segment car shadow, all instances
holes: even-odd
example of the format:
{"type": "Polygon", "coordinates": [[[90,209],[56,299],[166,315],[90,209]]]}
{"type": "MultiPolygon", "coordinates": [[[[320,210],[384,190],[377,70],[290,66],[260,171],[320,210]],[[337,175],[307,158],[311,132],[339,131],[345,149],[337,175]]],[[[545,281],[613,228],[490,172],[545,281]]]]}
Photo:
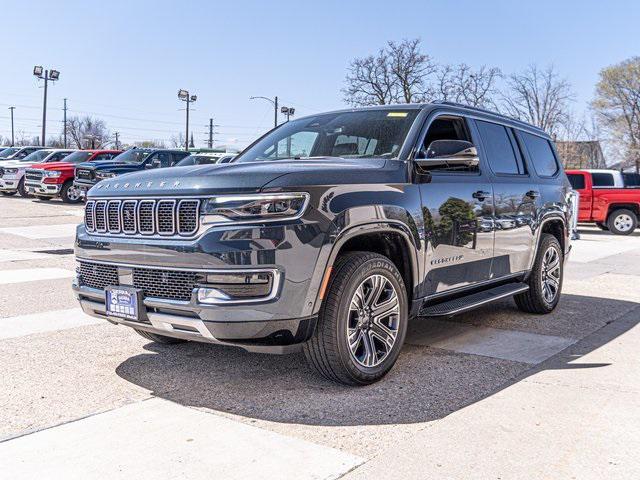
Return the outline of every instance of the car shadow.
{"type": "Polygon", "coordinates": [[[620,237],[622,238],[627,237],[640,237],[640,228],[638,228],[633,232],[625,236],[623,235],[616,235],[607,230],[607,231],[596,228],[591,228],[587,229],[583,227],[579,226],[577,230],[579,234],[597,235],[601,236],[620,237]]]}
{"type": "Polygon", "coordinates": [[[116,371],[121,378],[151,391],[153,395],[182,405],[231,413],[252,419],[294,424],[334,426],[405,424],[435,420],[485,398],[545,368],[563,369],[606,368],[607,364],[574,364],[570,362],[612,340],[636,324],[638,320],[629,323],[628,313],[640,306],[632,302],[565,294],[554,314],[544,316],[524,314],[502,303],[460,317],[457,321],[475,325],[516,330],[531,330],[529,326],[543,323],[541,331],[546,334],[554,334],[553,324],[563,317],[573,317],[559,328],[563,333],[585,338],[537,366],[488,357],[464,354],[422,346],[406,344],[396,365],[389,375],[376,384],[358,388],[341,386],[325,380],[311,370],[302,354],[283,356],[252,354],[239,349],[193,342],[171,346],[152,343],[145,345],[145,351],[121,363],[116,371]],[[602,316],[603,309],[627,318],[620,328],[609,329],[604,326],[616,320],[602,316]]]}

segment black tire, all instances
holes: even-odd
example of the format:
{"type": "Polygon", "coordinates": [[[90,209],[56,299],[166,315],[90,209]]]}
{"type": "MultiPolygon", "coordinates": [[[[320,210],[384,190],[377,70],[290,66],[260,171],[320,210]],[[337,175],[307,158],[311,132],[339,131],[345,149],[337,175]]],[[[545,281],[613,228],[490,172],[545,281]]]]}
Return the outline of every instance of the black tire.
{"type": "Polygon", "coordinates": [[[2,195],[7,196],[12,196],[16,194],[18,192],[16,191],[1,191],[2,195]]]}
{"type": "MultiPolygon", "coordinates": [[[[366,385],[378,381],[390,371],[397,359],[405,339],[408,320],[408,303],[407,292],[401,274],[391,260],[379,254],[364,252],[352,252],[340,257],[335,263],[313,336],[303,347],[307,360],[321,375],[330,380],[347,385],[366,385]],[[357,361],[349,346],[348,334],[349,322],[354,320],[349,309],[356,292],[364,282],[374,275],[382,277],[387,280],[382,295],[393,295],[392,290],[396,293],[398,302],[397,312],[388,316],[389,324],[396,334],[391,348],[385,348],[384,357],[374,366],[365,366],[357,361]]],[[[384,345],[378,340],[369,340],[369,346],[374,345],[374,359],[378,360],[378,351],[376,347],[384,345]]],[[[355,342],[364,347],[364,337],[361,342],[355,342]]],[[[369,315],[369,325],[373,324],[369,315]]],[[[358,334],[364,335],[358,328],[358,334]]],[[[369,327],[373,332],[376,327],[369,327]]]]}
{"type": "Polygon", "coordinates": [[[515,303],[520,310],[530,313],[545,314],[549,313],[555,309],[559,301],[562,287],[564,267],[564,257],[561,246],[557,239],[551,234],[543,233],[536,256],[535,263],[527,281],[530,288],[528,291],[514,296],[515,303]],[[545,276],[545,256],[550,248],[555,249],[559,260],[559,275],[556,293],[551,301],[545,298],[545,293],[543,285],[543,279],[545,276]]]}
{"type": "Polygon", "coordinates": [[[65,203],[74,204],[78,203],[82,201],[82,199],[76,189],[73,185],[73,181],[71,180],[63,185],[60,195],[63,202],[65,203]]]}
{"type": "Polygon", "coordinates": [[[633,211],[626,209],[617,209],[610,213],[607,223],[607,225],[610,232],[616,235],[629,235],[636,229],[638,221],[637,216],[633,211]]]}
{"type": "Polygon", "coordinates": [[[186,342],[187,340],[165,336],[156,334],[142,330],[134,329],[137,333],[146,339],[157,343],[164,344],[177,344],[186,342]]]}
{"type": "Polygon", "coordinates": [[[596,222],[596,226],[600,229],[604,231],[609,231],[609,227],[604,223],[598,222],[596,222]]]}
{"type": "Polygon", "coordinates": [[[21,197],[27,198],[31,197],[24,185],[24,177],[20,179],[17,189],[18,192],[21,197]]]}
{"type": "Polygon", "coordinates": [[[51,199],[51,197],[45,196],[41,196],[35,195],[35,199],[36,198],[41,201],[50,201],[51,199]]]}

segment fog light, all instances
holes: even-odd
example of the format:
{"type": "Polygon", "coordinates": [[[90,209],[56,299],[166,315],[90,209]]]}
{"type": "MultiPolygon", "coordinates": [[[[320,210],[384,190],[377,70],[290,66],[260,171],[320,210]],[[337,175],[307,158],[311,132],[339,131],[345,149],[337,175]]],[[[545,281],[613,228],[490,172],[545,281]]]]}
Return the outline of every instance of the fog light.
{"type": "Polygon", "coordinates": [[[280,274],[277,269],[259,271],[236,271],[212,273],[207,273],[200,281],[200,287],[197,292],[197,298],[200,303],[207,304],[225,304],[258,302],[271,300],[277,295],[280,282],[280,274]]]}
{"type": "Polygon", "coordinates": [[[216,289],[210,288],[199,288],[197,293],[198,303],[213,304],[227,303],[232,299],[223,293],[216,289]]]}

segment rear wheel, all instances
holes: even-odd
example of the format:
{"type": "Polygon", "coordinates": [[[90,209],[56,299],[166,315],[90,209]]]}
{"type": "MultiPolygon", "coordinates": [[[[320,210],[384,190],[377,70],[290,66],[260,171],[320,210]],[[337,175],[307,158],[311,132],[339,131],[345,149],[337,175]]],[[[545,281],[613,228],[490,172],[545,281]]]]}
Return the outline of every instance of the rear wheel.
{"type": "Polygon", "coordinates": [[[20,195],[21,196],[26,198],[31,196],[30,195],[25,187],[24,182],[24,178],[21,178],[18,184],[17,190],[20,195]]]}
{"type": "Polygon", "coordinates": [[[1,191],[2,195],[8,196],[12,196],[16,194],[18,192],[14,191],[1,191]]]}
{"type": "Polygon", "coordinates": [[[514,296],[515,303],[520,310],[531,313],[546,314],[554,310],[559,301],[563,278],[563,254],[561,246],[557,239],[551,234],[543,233],[534,265],[527,282],[530,287],[528,291],[514,296]]]}
{"type": "Polygon", "coordinates": [[[619,235],[628,235],[632,233],[637,226],[637,216],[633,211],[626,209],[618,209],[610,214],[607,222],[609,230],[614,234],[619,235]]]}
{"type": "Polygon", "coordinates": [[[187,340],[176,338],[160,335],[142,330],[134,329],[137,333],[146,339],[157,343],[166,344],[177,344],[186,342],[187,340]]]}
{"type": "Polygon", "coordinates": [[[364,385],[374,383],[386,375],[395,364],[405,339],[408,320],[408,299],[402,276],[391,260],[376,253],[353,252],[339,258],[334,267],[332,276],[313,336],[304,346],[304,353],[310,364],[327,379],[347,385],[364,385]]]}
{"type": "Polygon", "coordinates": [[[80,192],[75,186],[74,188],[72,181],[67,181],[63,186],[60,194],[63,202],[68,203],[77,203],[81,201],[81,197],[80,192]]]}

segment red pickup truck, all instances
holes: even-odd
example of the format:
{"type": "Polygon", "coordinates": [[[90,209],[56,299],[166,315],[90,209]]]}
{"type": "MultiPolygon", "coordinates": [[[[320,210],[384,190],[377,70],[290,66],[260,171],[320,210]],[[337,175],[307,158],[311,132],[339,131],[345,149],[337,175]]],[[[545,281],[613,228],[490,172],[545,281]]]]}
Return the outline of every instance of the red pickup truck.
{"type": "Polygon", "coordinates": [[[632,233],[637,226],[640,215],[640,185],[633,185],[639,183],[630,181],[633,177],[624,175],[620,172],[613,170],[567,170],[566,174],[574,190],[578,192],[580,196],[578,221],[594,223],[603,230],[608,230],[617,235],[627,235],[632,233]]]}
{"type": "Polygon", "coordinates": [[[47,200],[59,196],[66,203],[79,203],[82,199],[80,192],[73,186],[75,166],[79,163],[102,160],[109,160],[122,152],[118,150],[81,150],[68,155],[63,161],[35,165],[25,171],[25,187],[30,194],[41,200],[47,200]]]}

